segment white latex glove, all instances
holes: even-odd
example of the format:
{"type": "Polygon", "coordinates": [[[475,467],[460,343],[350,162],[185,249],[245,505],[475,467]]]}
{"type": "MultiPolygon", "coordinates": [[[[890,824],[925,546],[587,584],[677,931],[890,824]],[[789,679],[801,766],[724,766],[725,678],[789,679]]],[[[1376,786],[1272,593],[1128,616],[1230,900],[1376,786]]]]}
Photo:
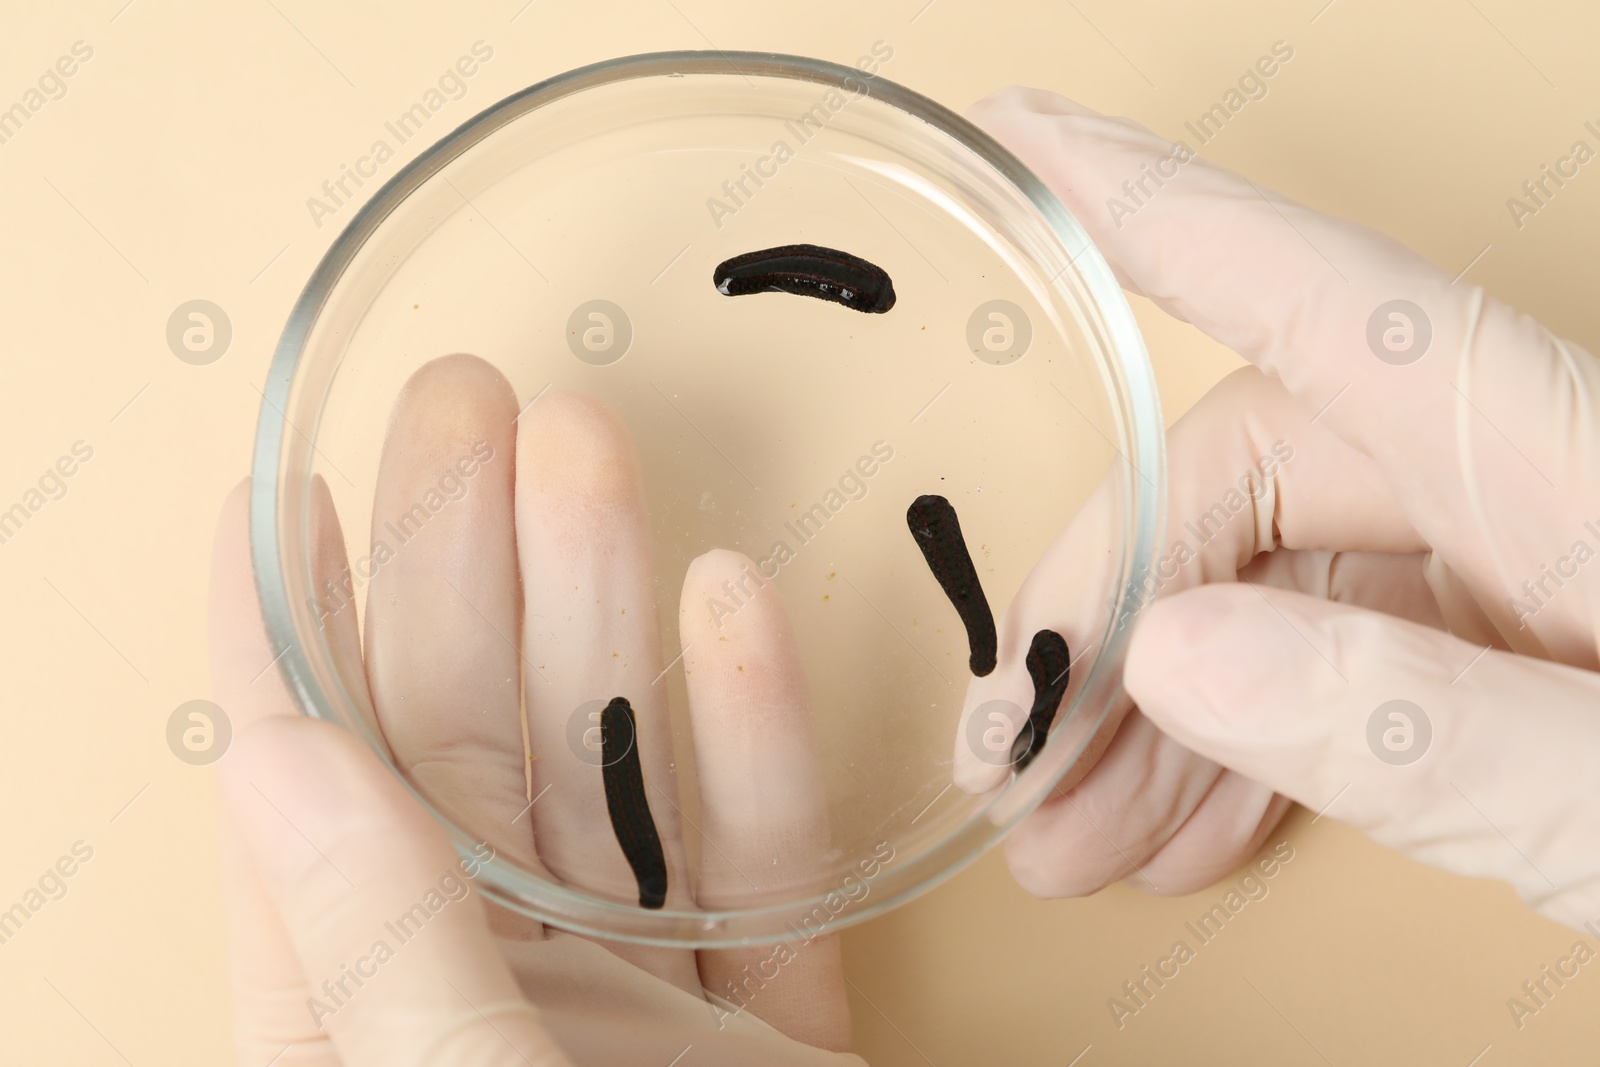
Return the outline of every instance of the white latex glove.
{"type": "MultiPolygon", "coordinates": [[[[972,116],[1052,186],[1107,257],[1123,285],[1229,346],[1255,365],[1227,378],[1171,429],[1167,542],[1160,597],[1137,622],[1125,670],[1126,701],[1064,785],[1006,841],[1017,880],[1039,895],[1087,894],[1120,877],[1161,893],[1193,892],[1232,870],[1261,845],[1292,799],[1361,829],[1383,844],[1448,871],[1505,880],[1539,912],[1574,927],[1600,916],[1600,699],[1594,607],[1600,584],[1600,367],[1593,356],[1378,233],[1314,212],[1175,147],[1131,120],[1102,116],[1053,93],[1011,88],[978,103],[972,116]],[[1395,716],[1379,707],[1397,699],[1421,708],[1395,716]]],[[[1112,501],[1108,482],[1038,564],[1002,622],[999,668],[970,687],[967,709],[997,697],[1028,707],[1032,693],[1023,660],[1033,632],[1056,628],[1076,652],[1097,637],[1112,588],[1088,561],[1105,556],[1097,537],[1112,501]]],[[[969,788],[993,783],[958,743],[958,773],[969,788]]]]}
{"type": "MultiPolygon", "coordinates": [[[[349,603],[323,618],[350,677],[367,678],[372,719],[402,769],[473,832],[502,827],[479,851],[560,872],[607,870],[632,883],[607,817],[600,773],[567,752],[566,722],[591,686],[631,696],[650,803],[669,862],[669,907],[709,904],[755,879],[788,877],[827,847],[826,814],[815,768],[805,683],[782,602],[769,582],[714,634],[700,604],[749,562],[733,552],[708,552],[688,568],[681,620],[702,805],[698,828],[710,841],[691,899],[677,802],[672,799],[665,688],[649,685],[662,669],[643,490],[632,441],[617,415],[589,397],[550,392],[522,414],[505,378],[473,357],[451,356],[421,368],[398,399],[380,470],[374,524],[396,520],[443,483],[463,456],[481,461],[467,486],[378,568],[368,592],[364,643],[349,603]],[[526,807],[518,688],[522,654],[549,679],[525,678],[540,801],[526,807]],[[540,615],[575,620],[571,627],[540,625],[540,615]]],[[[246,483],[226,503],[216,536],[211,600],[214,691],[238,733],[219,770],[225,806],[222,852],[239,1061],[243,1067],[388,1067],[401,1064],[565,1065],[784,1064],[796,1067],[856,1067],[836,934],[794,943],[787,958],[771,946],[698,952],[600,942],[542,927],[468,892],[478,861],[463,868],[441,828],[352,733],[299,716],[275,669],[250,573],[246,483]],[[419,930],[392,924],[421,904],[433,914],[419,930]]],[[[314,571],[337,588],[350,581],[344,544],[326,487],[319,482],[313,515],[314,571]]]]}

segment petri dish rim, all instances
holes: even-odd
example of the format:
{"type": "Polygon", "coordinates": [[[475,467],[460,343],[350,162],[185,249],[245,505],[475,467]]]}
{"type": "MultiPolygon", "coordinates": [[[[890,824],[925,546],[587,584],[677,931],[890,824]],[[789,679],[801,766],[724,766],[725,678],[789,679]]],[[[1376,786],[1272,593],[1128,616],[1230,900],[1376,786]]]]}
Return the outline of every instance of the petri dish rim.
{"type": "MultiPolygon", "coordinates": [[[[356,212],[320,260],[287,318],[269,368],[255,439],[249,509],[251,555],[264,621],[285,684],[303,714],[350,727],[336,707],[352,706],[335,670],[330,693],[295,624],[284,554],[296,540],[285,536],[287,494],[310,486],[292,484],[284,468],[291,435],[301,433],[288,420],[297,374],[318,318],[360,250],[404,200],[469,149],[533,110],[588,89],[627,80],[690,74],[767,77],[804,81],[850,92],[868,81],[870,97],[936,129],[988,166],[1025,198],[1064,247],[1099,316],[1118,393],[1110,398],[1122,429],[1124,536],[1118,596],[1084,687],[1069,710],[1094,716],[1080,734],[1087,742],[1120,694],[1120,668],[1129,623],[1145,603],[1144,590],[1162,539],[1165,502],[1164,426],[1152,368],[1131,309],[1105,259],[1057,197],[1010,152],[962,116],[897,82],[834,62],[778,53],[681,50],[618,57],[573,69],[519,90],[471,117],[400,169],[356,212]]],[[[772,906],[686,912],[647,911],[520,875],[492,862],[481,865],[475,885],[487,898],[525,915],[570,931],[666,947],[705,948],[760,944],[791,938],[795,931],[784,921],[817,910],[829,893],[772,906]]],[[[1047,746],[1029,768],[1003,788],[1001,802],[975,812],[960,830],[873,879],[882,891],[826,921],[830,932],[864,921],[933,888],[975,860],[1045,798],[1082,752],[1081,744],[1047,746]]],[[[474,841],[427,801],[374,744],[378,756],[445,828],[462,859],[474,858],[474,841]]],[[[292,530],[304,546],[307,530],[292,530]]]]}

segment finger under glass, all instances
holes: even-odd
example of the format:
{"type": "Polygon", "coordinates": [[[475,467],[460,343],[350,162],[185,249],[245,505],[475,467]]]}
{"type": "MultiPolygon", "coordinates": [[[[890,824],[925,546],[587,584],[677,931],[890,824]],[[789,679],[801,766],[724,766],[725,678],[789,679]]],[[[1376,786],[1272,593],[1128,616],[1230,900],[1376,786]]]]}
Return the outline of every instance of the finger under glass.
{"type": "Polygon", "coordinates": [[[520,690],[521,662],[518,644],[522,607],[513,522],[516,396],[500,372],[475,356],[452,355],[425,364],[412,377],[396,400],[381,460],[372,518],[372,556],[376,567],[367,590],[366,668],[381,724],[399,766],[421,794],[471,836],[522,864],[538,866],[529,821],[520,690]]]}
{"type": "MultiPolygon", "coordinates": [[[[814,883],[832,845],[807,685],[790,621],[775,584],[761,578],[754,563],[741,554],[719,549],[693,561],[684,584],[679,619],[702,806],[700,828],[703,834],[698,899],[703,908],[746,906],[825,892],[832,887],[814,883]],[[721,596],[727,582],[745,593],[735,612],[714,617],[705,606],[721,596]]],[[[798,1040],[835,1051],[849,1049],[850,1027],[837,935],[807,929],[808,936],[769,946],[701,952],[699,970],[706,988],[798,1040]]]]}
{"type": "MultiPolygon", "coordinates": [[[[631,743],[621,742],[639,762],[644,797],[659,837],[667,880],[665,908],[693,908],[684,856],[671,729],[657,615],[649,520],[641,472],[630,434],[618,415],[598,399],[552,390],[532,403],[518,418],[516,446],[516,536],[525,600],[523,648],[526,659],[524,690],[531,746],[534,802],[530,812],[538,855],[554,876],[586,891],[638,907],[642,889],[614,831],[605,782],[606,775],[622,773],[600,743],[603,710],[619,697],[629,702],[635,727],[631,743]]],[[[652,973],[699,995],[692,951],[610,943],[612,949],[652,973]]]]}

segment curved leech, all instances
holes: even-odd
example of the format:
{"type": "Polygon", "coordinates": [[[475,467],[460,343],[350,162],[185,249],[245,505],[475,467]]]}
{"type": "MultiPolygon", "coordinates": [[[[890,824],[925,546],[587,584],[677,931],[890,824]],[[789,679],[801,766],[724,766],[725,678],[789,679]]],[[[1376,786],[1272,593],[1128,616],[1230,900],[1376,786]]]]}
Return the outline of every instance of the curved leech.
{"type": "Polygon", "coordinates": [[[1026,659],[1026,665],[1035,689],[1035,697],[1027,722],[1013,742],[1011,760],[1014,770],[1020,774],[1042,749],[1069,682],[1070,652],[1064,637],[1051,630],[1041,630],[1034,635],[1026,659]]]}
{"type": "Polygon", "coordinates": [[[635,714],[626,698],[617,696],[602,710],[600,726],[602,746],[603,780],[608,813],[617,841],[638,883],[640,907],[657,910],[663,906],[667,890],[668,874],[661,840],[647,801],[638,747],[635,714]]]}
{"type": "Polygon", "coordinates": [[[881,314],[893,308],[896,298],[891,280],[884,270],[867,261],[839,250],[806,244],[795,244],[749,252],[724,261],[715,268],[713,279],[718,291],[725,295],[736,296],[762,292],[781,292],[811,297],[841,304],[859,312],[881,314]]]}
{"type": "Polygon", "coordinates": [[[917,498],[907,510],[907,523],[931,570],[963,622],[969,641],[969,667],[980,678],[993,671],[997,661],[997,636],[994,618],[962,535],[956,513],[946,498],[935,495],[925,495],[917,498]]]}

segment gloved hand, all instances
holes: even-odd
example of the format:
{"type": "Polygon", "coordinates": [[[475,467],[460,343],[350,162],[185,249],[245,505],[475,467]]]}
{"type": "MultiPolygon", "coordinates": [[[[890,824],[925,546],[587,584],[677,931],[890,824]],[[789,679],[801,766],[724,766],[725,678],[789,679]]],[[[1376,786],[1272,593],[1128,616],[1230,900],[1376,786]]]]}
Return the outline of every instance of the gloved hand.
{"type": "MultiPolygon", "coordinates": [[[[1169,512],[1155,601],[1133,625],[1122,704],[1055,795],[1006,840],[1007,858],[1020,883],[1041,896],[1087,894],[1121,877],[1157,893],[1188,893],[1214,882],[1257,850],[1292,800],[1357,827],[1387,846],[1454,873],[1503,879],[1542,914],[1575,927],[1600,917],[1600,689],[1595,628],[1600,546],[1600,370],[1594,357],[1380,234],[1312,211],[1176,147],[1130,120],[1102,116],[1053,93],[1010,88],[977,104],[972,117],[1046,180],[1103,251],[1122,283],[1254,363],[1225,380],[1169,430],[1169,512]]],[[[1042,558],[1003,619],[998,670],[971,685],[966,708],[1000,697],[1027,708],[1033,692],[1023,663],[1030,635],[1046,627],[1063,633],[1076,653],[1097,638],[1113,588],[1088,561],[1105,557],[1097,536],[1114,501],[1108,481],[1042,558]]],[[[991,785],[993,773],[957,743],[958,780],[972,789],[991,785]]]]}
{"type": "MultiPolygon", "coordinates": [[[[549,392],[522,413],[504,377],[474,357],[450,356],[421,368],[398,399],[381,463],[373,533],[389,545],[367,588],[365,642],[358,636],[344,543],[326,486],[318,483],[312,525],[322,624],[365,691],[356,694],[399,765],[436,803],[474,831],[499,826],[473,859],[460,861],[441,828],[352,733],[299,716],[280,679],[261,621],[246,542],[248,483],[229,498],[218,526],[212,581],[212,661],[216,698],[237,726],[222,767],[224,886],[241,1065],[628,1064],[667,1067],[693,1046],[693,1064],[856,1065],[836,934],[798,943],[774,965],[774,946],[699,952],[607,943],[556,931],[486,903],[468,888],[485,863],[508,857],[553,873],[611,871],[623,886],[633,882],[607,817],[600,772],[568,752],[566,729],[570,713],[594,687],[631,696],[648,797],[670,867],[667,907],[692,908],[671,755],[656,615],[643,489],[631,439],[614,412],[582,395],[549,392]],[[381,532],[431,492],[450,495],[402,545],[381,532]],[[538,801],[528,807],[519,695],[526,685],[538,801]]],[[[804,680],[786,614],[770,582],[713,632],[701,604],[748,561],[720,550],[695,560],[684,583],[681,627],[707,847],[697,883],[699,903],[713,906],[752,880],[792,879],[829,846],[804,680]]]]}

